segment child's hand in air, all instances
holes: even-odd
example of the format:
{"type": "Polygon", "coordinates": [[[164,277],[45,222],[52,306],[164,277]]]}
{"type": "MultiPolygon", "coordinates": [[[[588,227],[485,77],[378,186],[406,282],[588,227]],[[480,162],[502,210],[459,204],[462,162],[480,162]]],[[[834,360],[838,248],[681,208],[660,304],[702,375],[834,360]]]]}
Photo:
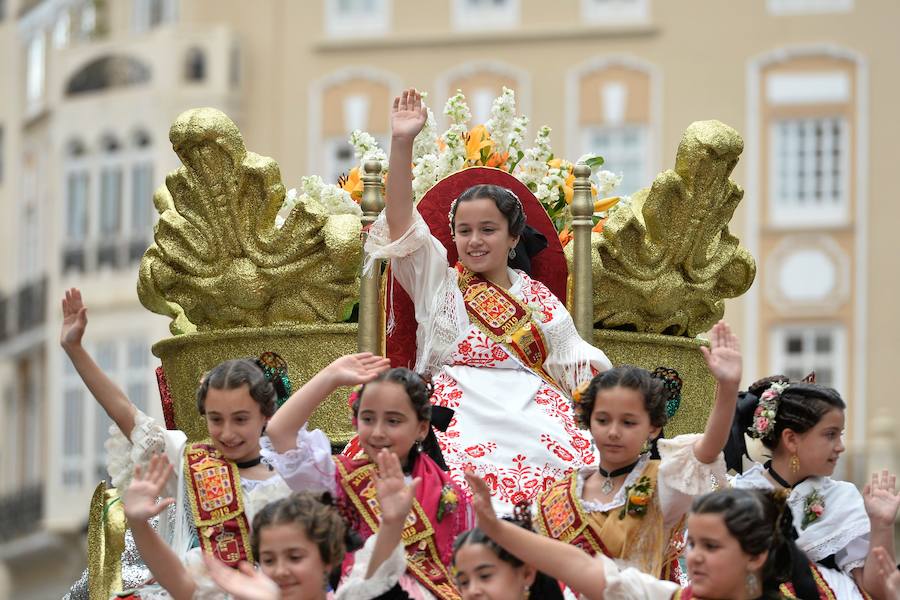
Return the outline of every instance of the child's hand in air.
{"type": "Polygon", "coordinates": [[[724,320],[720,320],[713,328],[710,335],[710,348],[699,347],[709,369],[717,381],[731,383],[738,386],[742,375],[742,358],[739,341],[736,335],[731,331],[730,327],[724,320]]]}
{"type": "Polygon", "coordinates": [[[427,110],[422,101],[420,93],[413,87],[402,92],[394,101],[391,113],[391,128],[393,137],[412,139],[423,129],[427,119],[427,110]]]}
{"type": "Polygon", "coordinates": [[[210,577],[216,585],[237,600],[279,600],[281,596],[281,590],[275,582],[260,571],[256,570],[251,564],[245,561],[240,562],[237,569],[231,568],[216,558],[204,552],[204,560],[210,577]]]}
{"type": "Polygon", "coordinates": [[[896,489],[896,476],[885,469],[880,473],[873,473],[871,480],[864,488],[863,495],[866,511],[873,525],[879,525],[883,527],[893,527],[894,522],[900,505],[900,494],[896,489]]]}
{"type": "Polygon", "coordinates": [[[490,491],[486,482],[472,471],[466,471],[465,477],[472,493],[472,502],[476,515],[478,527],[489,537],[493,536],[501,525],[501,521],[497,517],[492,506],[491,496],[490,491]]]}
{"type": "Polygon", "coordinates": [[[144,473],[139,464],[135,466],[132,482],[122,496],[126,518],[130,521],[141,522],[159,514],[167,507],[175,503],[173,498],[158,499],[173,471],[172,466],[164,455],[153,455],[144,473]]]}
{"type": "Polygon", "coordinates": [[[872,552],[875,557],[879,575],[884,581],[884,591],[886,600],[900,600],[900,572],[894,564],[888,552],[880,546],[872,549],[872,552]]]}
{"type": "Polygon", "coordinates": [[[376,491],[381,511],[382,522],[400,524],[404,523],[412,508],[416,490],[422,478],[415,478],[408,486],[405,482],[403,472],[398,457],[392,452],[383,448],[376,457],[377,469],[375,480],[376,491]]]}
{"type": "Polygon", "coordinates": [[[76,288],[71,288],[65,292],[65,296],[62,301],[63,322],[60,335],[60,343],[63,347],[70,346],[76,346],[80,344],[87,324],[87,309],[83,304],[80,291],[76,288]]]}
{"type": "Polygon", "coordinates": [[[372,381],[383,371],[390,367],[389,359],[365,352],[341,356],[326,367],[332,383],[335,387],[360,385],[372,381]]]}

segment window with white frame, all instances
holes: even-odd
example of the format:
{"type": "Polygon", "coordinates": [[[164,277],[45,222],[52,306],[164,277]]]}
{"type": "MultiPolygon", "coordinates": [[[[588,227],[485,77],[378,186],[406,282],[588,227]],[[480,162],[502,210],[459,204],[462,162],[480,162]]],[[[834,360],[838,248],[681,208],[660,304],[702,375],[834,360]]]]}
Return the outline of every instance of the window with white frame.
{"type": "Polygon", "coordinates": [[[770,214],[773,225],[800,226],[828,225],[845,223],[848,217],[849,151],[848,122],[843,116],[778,119],[770,124],[769,181],[770,214]]]}
{"type": "Polygon", "coordinates": [[[32,112],[39,110],[43,102],[45,87],[45,38],[43,32],[39,31],[29,40],[26,55],[26,102],[28,110],[32,112]]]}
{"type": "Polygon", "coordinates": [[[333,36],[347,34],[377,36],[386,34],[390,27],[390,9],[391,0],[326,0],[325,29],[329,35],[333,36]]]}
{"type": "Polygon", "coordinates": [[[456,30],[488,29],[511,29],[519,25],[520,19],[520,0],[453,0],[453,23],[456,30]]]}
{"type": "Polygon", "coordinates": [[[783,374],[796,382],[815,370],[817,383],[835,388],[841,393],[845,393],[847,377],[846,336],[845,328],[841,325],[787,326],[774,327],[770,340],[771,346],[770,358],[771,362],[769,372],[783,374]]]}
{"type": "Polygon", "coordinates": [[[780,16],[785,15],[811,14],[818,13],[831,13],[850,12],[854,6],[854,0],[767,0],[766,5],[769,13],[780,16]]]}
{"type": "Polygon", "coordinates": [[[651,183],[648,172],[649,134],[647,125],[629,124],[611,126],[589,127],[584,130],[583,137],[582,154],[595,153],[604,156],[603,169],[611,171],[622,176],[622,182],[614,192],[621,195],[629,195],[651,183]]]}
{"type": "MultiPolygon", "coordinates": [[[[107,461],[105,443],[109,436],[109,429],[113,422],[99,405],[93,401],[70,361],[64,359],[62,383],[63,387],[63,407],[64,425],[62,453],[62,478],[64,487],[75,488],[93,484],[98,480],[107,479],[107,461]]],[[[90,348],[100,368],[123,390],[130,401],[140,410],[147,411],[151,391],[155,381],[154,369],[150,365],[148,341],[139,335],[96,341],[90,348]]]]}
{"type": "Polygon", "coordinates": [[[598,24],[617,24],[648,21],[649,15],[649,0],[581,0],[581,12],[585,21],[598,24]]]}

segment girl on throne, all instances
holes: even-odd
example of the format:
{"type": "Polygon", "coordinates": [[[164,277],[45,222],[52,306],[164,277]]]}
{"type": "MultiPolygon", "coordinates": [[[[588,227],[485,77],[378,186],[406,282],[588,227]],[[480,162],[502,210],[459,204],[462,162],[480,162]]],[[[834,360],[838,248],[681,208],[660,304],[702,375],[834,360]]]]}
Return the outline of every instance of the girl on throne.
{"type": "MultiPolygon", "coordinates": [[[[392,133],[389,176],[386,191],[386,207],[370,230],[365,246],[370,268],[375,259],[389,259],[392,274],[412,299],[417,326],[415,370],[433,378],[435,404],[456,411],[447,431],[436,433],[453,480],[463,485],[463,470],[473,470],[489,483],[499,513],[511,513],[516,503],[529,502],[549,484],[572,471],[596,462],[591,444],[574,423],[569,396],[578,383],[612,367],[604,353],[580,338],[564,305],[544,283],[508,266],[519,248],[534,250],[533,238],[520,245],[526,226],[526,212],[537,228],[547,215],[527,187],[503,170],[480,167],[466,169],[440,181],[422,198],[417,211],[413,204],[411,163],[413,141],[427,120],[420,94],[411,88],[395,99],[391,113],[392,133]],[[453,244],[441,243],[448,226],[453,244]],[[420,213],[428,215],[431,229],[420,213]]],[[[549,257],[554,250],[564,275],[561,248],[553,247],[543,253],[549,257]]],[[[354,453],[354,443],[346,451],[354,453]]]]}

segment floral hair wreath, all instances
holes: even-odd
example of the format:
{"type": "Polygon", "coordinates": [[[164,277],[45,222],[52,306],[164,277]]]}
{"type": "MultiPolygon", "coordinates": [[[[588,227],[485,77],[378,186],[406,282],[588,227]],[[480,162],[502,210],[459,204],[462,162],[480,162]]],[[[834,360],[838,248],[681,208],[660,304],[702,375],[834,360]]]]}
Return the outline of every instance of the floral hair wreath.
{"type": "Polygon", "coordinates": [[[759,402],[755,410],[752,423],[748,428],[748,433],[751,437],[762,440],[770,437],[775,429],[775,425],[776,417],[782,394],[789,384],[780,382],[774,382],[760,396],[759,402]]]}
{"type": "MultiPolygon", "coordinates": [[[[495,186],[500,187],[514,199],[523,215],[525,214],[524,206],[517,194],[516,194],[510,189],[503,186],[495,186]]],[[[448,221],[451,226],[451,234],[452,232],[452,226],[455,213],[459,200],[458,196],[451,204],[448,214],[448,221]]]]}

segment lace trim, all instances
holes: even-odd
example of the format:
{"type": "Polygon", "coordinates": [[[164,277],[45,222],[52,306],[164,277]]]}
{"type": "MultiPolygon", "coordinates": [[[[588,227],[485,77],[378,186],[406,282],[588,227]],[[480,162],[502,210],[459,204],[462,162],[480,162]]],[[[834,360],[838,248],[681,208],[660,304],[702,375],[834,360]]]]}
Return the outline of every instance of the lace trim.
{"type": "Polygon", "coordinates": [[[369,538],[361,549],[356,552],[354,564],[350,574],[346,580],[341,583],[335,596],[335,600],[365,600],[378,597],[387,592],[397,584],[406,570],[406,555],[402,544],[398,544],[392,553],[378,568],[371,578],[366,579],[365,575],[374,550],[378,533],[369,538]]]}
{"type": "Polygon", "coordinates": [[[244,496],[245,513],[249,523],[252,523],[254,517],[263,507],[271,502],[279,500],[290,495],[293,492],[281,476],[276,475],[266,480],[253,480],[241,479],[244,496]]]}
{"type": "Polygon", "coordinates": [[[130,485],[135,464],[146,465],[154,454],[162,454],[166,451],[165,429],[155,420],[136,408],[134,418],[135,424],[129,440],[119,428],[114,424],[109,427],[109,437],[104,444],[107,455],[107,468],[113,486],[123,491],[130,485]]]}
{"type": "Polygon", "coordinates": [[[375,260],[384,259],[401,258],[411,255],[425,244],[431,236],[429,228],[417,210],[413,209],[412,223],[403,235],[392,241],[386,218],[386,212],[383,210],[369,229],[364,247],[366,257],[364,269],[364,274],[369,275],[374,267],[375,260]]]}
{"type": "Polygon", "coordinates": [[[438,371],[446,362],[458,338],[468,330],[470,324],[457,283],[457,270],[448,267],[446,277],[434,297],[430,312],[431,322],[417,325],[417,359],[415,369],[419,373],[432,374],[438,371]]]}
{"type": "Polygon", "coordinates": [[[685,434],[669,439],[663,438],[659,440],[657,444],[661,459],[660,470],[660,477],[670,489],[685,495],[698,495],[712,491],[712,481],[726,481],[726,468],[723,455],[720,451],[715,461],[708,464],[700,462],[696,457],[693,450],[694,444],[701,438],[701,434],[685,434]]]}
{"type": "Polygon", "coordinates": [[[802,543],[802,535],[797,541],[798,545],[807,555],[810,560],[817,562],[844,549],[849,543],[856,539],[864,536],[869,533],[869,529],[868,524],[857,523],[854,525],[849,525],[845,528],[834,531],[832,535],[825,539],[814,544],[807,545],[802,543]]]}
{"type": "Polygon", "coordinates": [[[261,457],[270,464],[292,489],[299,491],[299,487],[312,489],[309,491],[332,490],[334,486],[334,464],[332,459],[330,442],[323,432],[317,429],[310,432],[305,425],[297,432],[296,447],[282,453],[278,453],[267,436],[260,437],[261,457]]]}

